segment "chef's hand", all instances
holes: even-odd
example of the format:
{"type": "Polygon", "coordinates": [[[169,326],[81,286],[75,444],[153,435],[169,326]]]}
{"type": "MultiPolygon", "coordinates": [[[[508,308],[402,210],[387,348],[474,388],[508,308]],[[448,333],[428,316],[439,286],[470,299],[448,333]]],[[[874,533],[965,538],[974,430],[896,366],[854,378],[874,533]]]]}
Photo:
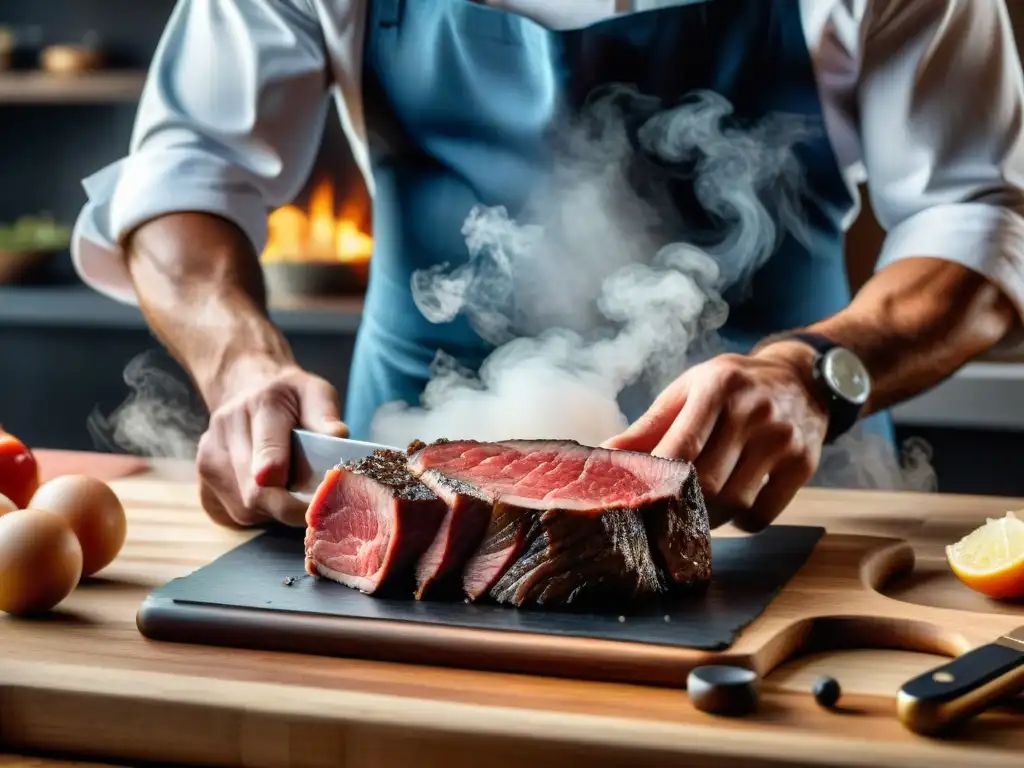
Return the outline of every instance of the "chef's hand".
{"type": "Polygon", "coordinates": [[[798,344],[786,342],[769,345],[753,355],[724,354],[691,368],[665,389],[642,417],[621,434],[605,443],[605,447],[639,451],[693,462],[704,492],[713,528],[730,521],[744,531],[755,532],[771,523],[818,468],[828,420],[827,412],[814,396],[811,377],[811,351],[798,344]]]}
{"type": "Polygon", "coordinates": [[[296,427],[343,437],[349,432],[340,419],[337,392],[329,382],[294,365],[281,366],[252,366],[235,379],[241,385],[228,388],[220,405],[212,409],[209,427],[199,442],[197,460],[202,505],[212,519],[223,525],[251,526],[276,520],[287,525],[303,526],[307,507],[285,490],[289,468],[291,430],[296,427]]]}

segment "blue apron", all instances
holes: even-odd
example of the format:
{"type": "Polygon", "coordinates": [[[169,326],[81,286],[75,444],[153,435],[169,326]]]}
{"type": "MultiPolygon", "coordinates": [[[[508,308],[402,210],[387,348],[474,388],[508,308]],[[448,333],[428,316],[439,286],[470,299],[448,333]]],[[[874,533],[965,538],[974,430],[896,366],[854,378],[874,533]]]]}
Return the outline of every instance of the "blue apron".
{"type": "MultiPolygon", "coordinates": [[[[491,350],[462,315],[450,323],[434,324],[423,317],[414,303],[409,281],[415,271],[446,262],[453,268],[469,259],[461,228],[474,205],[505,205],[513,217],[548,171],[546,139],[558,109],[579,107],[594,89],[612,83],[631,84],[647,95],[670,101],[702,88],[729,99],[739,119],[756,121],[772,111],[806,116],[822,127],[823,117],[797,0],[701,0],[607,19],[579,29],[554,32],[527,18],[465,0],[371,0],[364,63],[364,97],[375,186],[374,221],[375,248],[363,319],[354,350],[345,416],[354,437],[367,439],[373,414],[384,403],[400,399],[417,406],[436,352],[442,350],[474,370],[491,350]]],[[[754,277],[749,297],[730,307],[729,319],[720,332],[729,349],[744,351],[768,334],[816,322],[845,307],[851,298],[845,273],[843,219],[854,203],[823,129],[818,136],[794,147],[806,175],[804,207],[807,231],[800,241],[789,235],[754,277]]],[[[864,425],[889,437],[891,427],[886,415],[867,419],[864,425]]]]}

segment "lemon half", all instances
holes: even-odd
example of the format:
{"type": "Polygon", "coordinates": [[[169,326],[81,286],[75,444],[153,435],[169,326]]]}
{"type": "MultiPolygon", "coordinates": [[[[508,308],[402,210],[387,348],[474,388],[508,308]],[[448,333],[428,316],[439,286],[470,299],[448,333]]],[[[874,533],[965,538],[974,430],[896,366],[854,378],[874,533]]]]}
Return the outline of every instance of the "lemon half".
{"type": "Polygon", "coordinates": [[[1005,599],[1024,597],[1024,522],[1011,511],[1001,518],[990,518],[982,525],[955,543],[946,547],[945,551],[948,564],[956,576],[970,588],[992,598],[1005,599]]]}

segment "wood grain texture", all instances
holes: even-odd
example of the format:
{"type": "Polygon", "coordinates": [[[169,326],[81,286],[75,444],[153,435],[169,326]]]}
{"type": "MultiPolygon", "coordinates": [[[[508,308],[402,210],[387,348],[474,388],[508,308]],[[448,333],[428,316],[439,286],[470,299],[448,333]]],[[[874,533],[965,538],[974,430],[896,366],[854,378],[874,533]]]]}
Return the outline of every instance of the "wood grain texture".
{"type": "Polygon", "coordinates": [[[327,581],[313,585],[297,566],[302,543],[285,537],[260,538],[205,571],[145,602],[136,623],[147,638],[275,651],[291,651],[594,680],[684,687],[689,671],[702,664],[737,664],[754,670],[762,677],[803,648],[877,646],[954,655],[1016,628],[1021,617],[975,611],[966,632],[943,620],[935,609],[927,621],[905,615],[906,605],[878,593],[879,587],[913,571],[914,554],[909,544],[899,538],[827,533],[814,548],[808,566],[787,581],[772,571],[789,552],[803,562],[809,535],[816,539],[820,528],[779,526],[753,539],[717,536],[716,579],[725,586],[713,589],[689,609],[672,608],[672,621],[664,622],[661,609],[633,617],[609,615],[606,622],[551,613],[538,622],[534,611],[519,615],[507,608],[480,606],[467,615],[461,602],[455,605],[375,600],[327,581]],[[742,586],[743,576],[773,588],[785,584],[761,614],[761,602],[742,586]],[[716,651],[714,642],[729,636],[716,633],[748,622],[755,619],[728,647],[716,651]],[[730,543],[756,544],[726,552],[730,543]],[[286,577],[302,579],[291,587],[281,584],[286,577]],[[707,623],[710,634],[702,635],[701,621],[707,623]]]}
{"type": "MultiPolygon", "coordinates": [[[[900,684],[941,660],[937,655],[872,648],[871,644],[941,647],[950,652],[992,639],[992,632],[1024,621],[1024,605],[994,604],[960,586],[941,562],[942,547],[989,517],[1024,506],[1022,499],[804,490],[781,521],[825,525],[833,537],[870,536],[909,541],[918,561],[913,573],[888,584],[880,601],[892,609],[879,621],[824,624],[816,640],[854,640],[852,650],[819,649],[778,665],[766,676],[761,711],[741,720],[717,718],[692,709],[683,690],[345,659],[157,643],[144,640],[135,627],[135,612],[149,590],[206,563],[253,534],[215,527],[200,512],[189,468],[176,465],[177,482],[138,476],[113,483],[130,512],[129,540],[119,558],[97,578],[84,585],[46,622],[0,618],[0,737],[8,750],[45,750],[109,760],[152,760],[181,765],[304,766],[556,766],[585,761],[595,766],[672,765],[1018,766],[1024,744],[1023,707],[998,709],[978,719],[955,738],[932,742],[906,732],[895,719],[895,693],[900,684]],[[815,674],[835,675],[845,691],[838,712],[819,709],[808,692],[815,674]]],[[[836,601],[835,584],[845,579],[837,559],[812,558],[797,579],[814,572],[814,586],[780,600],[795,619],[817,604],[836,616],[855,614],[858,606],[836,601]]]]}
{"type": "Polygon", "coordinates": [[[109,764],[103,764],[92,761],[88,762],[74,761],[44,757],[36,757],[12,754],[0,754],[0,768],[114,768],[109,764]]]}
{"type": "MultiPolygon", "coordinates": [[[[770,621],[753,635],[750,649],[730,648],[742,631],[772,605],[773,598],[814,552],[825,530],[820,527],[776,525],[756,537],[716,537],[712,544],[715,574],[711,588],[622,614],[610,607],[603,613],[521,610],[494,604],[439,600],[415,601],[412,596],[370,597],[325,579],[316,579],[304,573],[302,531],[268,531],[197,571],[150,594],[138,612],[137,625],[146,638],[273,651],[297,652],[597,680],[684,686],[687,674],[696,664],[719,658],[702,651],[729,649],[737,662],[756,666],[759,651],[776,644],[776,632],[803,635],[799,620],[794,626],[786,609],[776,631],[770,621]]],[[[851,559],[840,541],[817,552],[827,559],[832,551],[851,559]]],[[[857,572],[856,554],[850,570],[857,572]]]]}

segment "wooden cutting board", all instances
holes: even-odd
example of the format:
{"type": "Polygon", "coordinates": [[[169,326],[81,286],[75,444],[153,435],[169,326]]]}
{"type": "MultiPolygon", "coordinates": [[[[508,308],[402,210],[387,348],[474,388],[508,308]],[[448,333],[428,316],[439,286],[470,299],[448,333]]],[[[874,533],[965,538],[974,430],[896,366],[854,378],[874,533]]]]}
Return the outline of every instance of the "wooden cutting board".
{"type": "Polygon", "coordinates": [[[207,566],[150,594],[140,610],[138,625],[145,636],[161,640],[559,676],[684,687],[688,673],[700,664],[723,663],[748,667],[763,675],[803,648],[882,647],[953,656],[1024,623],[1024,613],[969,612],[967,616],[935,608],[912,608],[881,593],[883,585],[913,572],[916,554],[908,541],[891,537],[827,534],[811,526],[777,526],[752,537],[729,532],[715,536],[716,575],[708,593],[628,615],[519,610],[501,606],[373,598],[336,584],[304,576],[302,537],[265,533],[207,566]]]}
{"type": "MultiPolygon", "coordinates": [[[[728,650],[764,671],[761,709],[745,719],[718,718],[696,711],[680,688],[587,681],[555,677],[147,641],[135,627],[136,612],[153,589],[204,566],[255,534],[218,528],[203,517],[194,485],[130,477],[114,483],[129,512],[129,540],[115,564],[82,586],[47,620],[27,621],[0,616],[0,737],[10,751],[53,750],[102,760],[280,768],[479,765],[484,758],[489,768],[586,764],[602,767],[687,765],[804,766],[1018,768],[1024,748],[1024,708],[994,709],[945,742],[919,738],[905,731],[896,719],[894,695],[901,683],[938,663],[941,655],[879,649],[888,647],[925,649],[950,654],[990,640],[1009,627],[1024,623],[1024,605],[989,601],[959,584],[942,561],[942,547],[990,517],[1024,507],[1024,499],[805,490],[782,517],[781,524],[825,525],[829,532],[785,589],[728,650]],[[821,672],[837,677],[844,691],[838,710],[818,708],[808,689],[821,672]]],[[[662,663],[671,682],[673,660],[662,663]]]]}
{"type": "Polygon", "coordinates": [[[163,640],[521,672],[595,679],[682,685],[689,670],[709,651],[722,651],[722,658],[731,658],[730,647],[772,602],[814,551],[825,531],[819,527],[778,525],[755,536],[713,536],[713,580],[708,589],[629,609],[612,606],[603,611],[514,608],[481,601],[471,604],[459,599],[413,600],[411,590],[389,596],[369,596],[330,581],[305,574],[303,531],[273,530],[265,532],[189,576],[174,581],[150,594],[140,610],[138,626],[147,637],[163,640]]]}

